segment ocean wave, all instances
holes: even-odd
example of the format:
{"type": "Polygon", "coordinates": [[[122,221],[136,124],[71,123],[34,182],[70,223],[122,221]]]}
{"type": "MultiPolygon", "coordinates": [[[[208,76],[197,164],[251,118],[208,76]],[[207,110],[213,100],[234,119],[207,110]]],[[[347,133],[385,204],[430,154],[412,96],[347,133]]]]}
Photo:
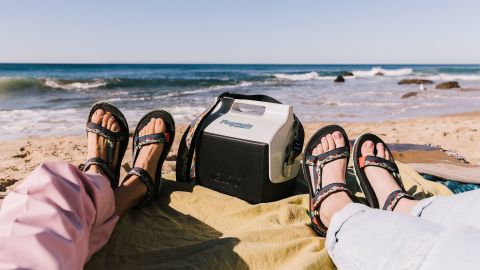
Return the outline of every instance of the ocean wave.
{"type": "MultiPolygon", "coordinates": [[[[403,76],[408,75],[413,73],[413,70],[411,68],[391,69],[384,69],[380,67],[374,67],[369,70],[358,70],[352,71],[354,76],[345,76],[344,79],[353,79],[357,77],[372,77],[380,75],[387,76],[403,76]]],[[[322,75],[318,72],[313,71],[306,73],[278,73],[273,75],[276,79],[283,80],[295,81],[316,80],[333,80],[337,77],[331,74],[331,71],[327,76],[326,74],[322,75]]],[[[339,76],[342,72],[338,72],[339,76]]]]}
{"type": "MultiPolygon", "coordinates": [[[[106,100],[110,102],[123,101],[135,101],[156,100],[161,100],[167,98],[173,98],[186,96],[190,95],[201,94],[209,93],[219,91],[223,91],[245,87],[251,86],[257,84],[261,83],[257,83],[242,81],[234,85],[218,86],[214,86],[192,90],[182,91],[176,91],[170,92],[163,94],[145,97],[114,97],[106,100]]],[[[267,84],[269,82],[263,82],[263,84],[267,84]]]]}
{"type": "Polygon", "coordinates": [[[104,80],[100,79],[96,79],[88,81],[63,80],[48,78],[44,79],[40,79],[40,81],[44,86],[56,89],[73,90],[83,90],[94,89],[107,86],[108,82],[104,80]]]}
{"type": "Polygon", "coordinates": [[[435,81],[453,81],[457,80],[472,81],[479,81],[480,79],[480,74],[451,74],[441,73],[436,75],[426,76],[424,78],[435,81]]]}
{"type": "Polygon", "coordinates": [[[317,72],[307,72],[309,73],[294,74],[278,73],[273,75],[276,79],[285,80],[295,81],[314,80],[333,80],[336,78],[333,76],[322,76],[317,72]]]}
{"type": "Polygon", "coordinates": [[[0,90],[15,90],[29,88],[38,85],[38,81],[34,78],[16,77],[0,77],[0,90]]]}
{"type": "Polygon", "coordinates": [[[81,91],[85,91],[97,89],[106,89],[110,90],[115,89],[138,88],[158,88],[156,87],[175,89],[209,88],[213,87],[224,88],[230,88],[250,86],[255,83],[264,83],[266,82],[258,78],[254,78],[250,81],[241,81],[233,79],[205,78],[196,79],[176,78],[107,78],[83,79],[63,79],[55,78],[5,77],[0,77],[0,90],[4,91],[23,90],[28,90],[33,88],[41,90],[47,90],[51,89],[72,91],[76,90],[81,91]]]}
{"type": "Polygon", "coordinates": [[[381,74],[385,76],[402,76],[411,74],[414,71],[410,68],[392,69],[384,69],[380,67],[374,67],[369,70],[358,70],[352,71],[355,77],[370,77],[377,76],[381,74]]]}

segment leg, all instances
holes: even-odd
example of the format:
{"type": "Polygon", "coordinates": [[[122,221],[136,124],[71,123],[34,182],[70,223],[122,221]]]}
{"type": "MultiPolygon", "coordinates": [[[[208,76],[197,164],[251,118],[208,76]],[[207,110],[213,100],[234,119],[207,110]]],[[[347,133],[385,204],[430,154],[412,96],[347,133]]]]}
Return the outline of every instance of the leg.
{"type": "MultiPolygon", "coordinates": [[[[105,173],[101,167],[92,164],[86,173],[81,172],[75,167],[62,162],[52,162],[40,166],[16,189],[6,197],[0,212],[0,269],[18,268],[41,269],[82,269],[85,263],[92,254],[96,252],[108,241],[119,216],[123,214],[140,200],[145,194],[146,189],[138,178],[132,177],[113,193],[109,179],[103,175],[105,173]]],[[[155,175],[157,162],[154,158],[160,155],[163,149],[163,145],[152,145],[142,149],[135,165],[146,169],[150,175],[155,175]]],[[[106,154],[105,149],[106,140],[96,134],[88,133],[88,158],[96,157],[105,159],[106,154]]],[[[92,121],[114,132],[118,127],[109,114],[99,110],[92,117],[92,121]]],[[[142,131],[147,134],[162,128],[163,123],[161,119],[146,126],[142,131]]],[[[116,162],[122,157],[115,157],[112,162],[116,162]]]]}
{"type": "Polygon", "coordinates": [[[0,268],[57,269],[82,269],[89,256],[107,242],[118,218],[114,213],[114,205],[113,192],[110,186],[110,182],[104,176],[82,173],[74,166],[61,162],[50,162],[40,166],[18,187],[5,198],[0,215],[0,268]],[[98,234],[91,234],[90,230],[95,230],[98,234]]]}
{"type": "MultiPolygon", "coordinates": [[[[6,197],[0,215],[0,261],[5,264],[2,268],[73,269],[81,269],[90,256],[101,248],[108,240],[118,219],[115,210],[114,198],[110,181],[105,176],[105,172],[98,165],[91,165],[86,173],[81,172],[75,167],[62,162],[51,162],[40,166],[16,189],[6,197]]],[[[107,139],[89,131],[88,136],[88,158],[100,158],[105,160],[108,154],[106,150],[107,139]]],[[[91,116],[91,121],[113,132],[118,132],[119,128],[115,118],[108,112],[99,109],[91,116]]],[[[112,160],[114,164],[123,157],[115,156],[112,160]]]]}
{"type": "MultiPolygon", "coordinates": [[[[328,252],[339,269],[451,269],[455,268],[464,269],[475,269],[480,262],[475,248],[480,238],[480,233],[470,228],[455,228],[447,229],[440,225],[418,218],[400,213],[389,212],[370,208],[364,205],[353,203],[344,191],[327,196],[320,208],[320,217],[323,223],[328,226],[326,245],[328,252]]],[[[368,172],[370,178],[387,180],[388,185],[372,184],[381,202],[385,200],[387,195],[392,191],[399,188],[388,181],[391,176],[380,168],[374,168],[368,172]]],[[[325,165],[322,177],[322,185],[331,183],[331,179],[344,184],[344,160],[340,159],[325,165]]],[[[333,140],[329,135],[322,139],[314,154],[326,152],[341,146],[341,134],[333,133],[333,140]]],[[[410,211],[419,202],[403,199],[396,205],[403,211],[410,211]]],[[[361,153],[365,154],[373,154],[373,144],[369,144],[361,153]]],[[[385,155],[385,151],[379,151],[380,155],[385,155]]],[[[396,183],[392,177],[391,182],[396,183]]]]}
{"type": "MultiPolygon", "coordinates": [[[[130,175],[124,180],[119,188],[115,190],[115,196],[116,210],[117,214],[122,215],[141,201],[147,192],[147,188],[138,176],[130,175]]],[[[163,144],[151,144],[141,148],[139,155],[133,167],[139,167],[145,169],[154,180],[156,173],[161,167],[157,168],[157,163],[161,156],[164,146],[163,144]]],[[[156,133],[163,133],[167,130],[164,121],[158,118],[152,118],[150,122],[139,132],[140,136],[148,135],[156,133]]]]}
{"type": "MultiPolygon", "coordinates": [[[[399,185],[391,173],[385,169],[380,167],[369,166],[364,168],[365,173],[374,191],[379,203],[380,209],[384,205],[389,195],[394,191],[401,189],[399,185]]],[[[361,153],[363,157],[369,156],[373,156],[376,147],[377,154],[376,156],[383,159],[390,160],[391,158],[390,153],[383,143],[378,143],[376,146],[372,141],[366,140],[361,147],[361,153]]],[[[403,198],[398,201],[393,211],[406,214],[409,214],[418,202],[419,201],[403,198]]]]}
{"type": "MultiPolygon", "coordinates": [[[[394,210],[396,212],[417,216],[442,225],[447,227],[462,226],[472,226],[476,228],[480,228],[480,190],[476,190],[452,196],[437,196],[419,201],[405,198],[400,200],[394,210]]],[[[388,173],[385,169],[376,167],[366,167],[365,172],[382,206],[387,197],[391,192],[400,188],[392,175],[388,173]]],[[[373,155],[375,147],[371,141],[366,141],[362,146],[362,156],[373,155]]],[[[380,143],[376,145],[378,157],[389,159],[390,157],[389,153],[383,144],[380,143]]]]}
{"type": "Polygon", "coordinates": [[[480,263],[480,259],[477,254],[477,247],[480,240],[480,234],[476,229],[463,227],[453,228],[447,228],[432,222],[407,215],[370,208],[364,205],[349,203],[340,211],[333,216],[327,235],[326,246],[329,254],[339,269],[476,269],[480,263]]]}
{"type": "Polygon", "coordinates": [[[471,226],[480,230],[480,190],[471,191],[451,196],[437,196],[425,199],[421,201],[412,209],[411,214],[447,227],[462,226],[471,226]]]}

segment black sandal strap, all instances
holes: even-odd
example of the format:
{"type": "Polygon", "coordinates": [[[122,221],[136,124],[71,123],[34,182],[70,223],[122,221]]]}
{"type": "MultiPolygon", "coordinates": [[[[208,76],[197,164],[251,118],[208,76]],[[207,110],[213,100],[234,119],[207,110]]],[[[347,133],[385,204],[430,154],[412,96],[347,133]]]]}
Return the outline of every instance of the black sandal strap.
{"type": "MultiPolygon", "coordinates": [[[[157,193],[157,189],[155,187],[155,183],[148,172],[145,170],[139,167],[133,167],[128,173],[126,178],[124,179],[128,179],[128,176],[130,176],[134,175],[139,177],[141,181],[145,184],[147,188],[147,192],[144,198],[136,207],[141,207],[147,204],[152,201],[155,197],[157,193]]],[[[161,179],[158,180],[161,181],[161,179]]]]}
{"type": "Polygon", "coordinates": [[[332,183],[315,192],[315,194],[311,201],[311,208],[312,210],[310,214],[312,221],[325,236],[328,228],[323,224],[320,218],[320,207],[324,200],[333,194],[340,192],[346,192],[349,197],[354,201],[354,196],[348,188],[346,184],[340,183],[332,183]]]}
{"type": "MultiPolygon", "coordinates": [[[[313,179],[315,184],[321,185],[320,181],[323,167],[327,164],[336,160],[345,158],[349,158],[350,156],[349,148],[345,147],[340,147],[322,154],[316,155],[311,155],[307,154],[306,157],[306,162],[305,160],[307,166],[313,166],[313,179]]],[[[315,190],[317,187],[312,188],[315,190]]]]}
{"type": "Polygon", "coordinates": [[[100,158],[94,157],[96,158],[91,158],[89,159],[84,163],[83,172],[86,172],[89,168],[90,166],[95,165],[99,166],[103,171],[109,179],[111,183],[116,183],[116,179],[118,178],[113,171],[112,165],[106,161],[100,158]]]}
{"type": "Polygon", "coordinates": [[[329,163],[339,159],[347,158],[351,157],[350,156],[349,148],[345,147],[340,147],[322,154],[318,155],[317,156],[317,160],[320,164],[319,163],[320,167],[322,167],[329,163]]]}
{"type": "Polygon", "coordinates": [[[152,134],[141,136],[142,137],[137,137],[137,143],[136,141],[137,147],[141,147],[152,144],[157,144],[161,143],[170,142],[170,134],[168,133],[154,133],[156,134],[152,134]]]}
{"type": "Polygon", "coordinates": [[[389,194],[382,209],[382,210],[393,211],[401,198],[407,198],[413,200],[415,199],[410,195],[401,190],[396,190],[389,194]]]}
{"type": "Polygon", "coordinates": [[[340,147],[333,150],[317,155],[307,155],[306,164],[309,166],[313,166],[317,164],[318,161],[321,168],[322,167],[331,162],[339,159],[351,157],[350,156],[349,148],[345,147],[340,147]]]}
{"type": "Polygon", "coordinates": [[[399,170],[396,164],[393,162],[389,160],[375,156],[367,156],[365,159],[364,167],[373,166],[380,167],[385,169],[391,173],[398,174],[399,170]]]}
{"type": "Polygon", "coordinates": [[[92,122],[88,122],[86,125],[86,131],[89,132],[94,133],[107,139],[114,142],[118,142],[124,139],[120,132],[114,132],[98,124],[92,122]]]}

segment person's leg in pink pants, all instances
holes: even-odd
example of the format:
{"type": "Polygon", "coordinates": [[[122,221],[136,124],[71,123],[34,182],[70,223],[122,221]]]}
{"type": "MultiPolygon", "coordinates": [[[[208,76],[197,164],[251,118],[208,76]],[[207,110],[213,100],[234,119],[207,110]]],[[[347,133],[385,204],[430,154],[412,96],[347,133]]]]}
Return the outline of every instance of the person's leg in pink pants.
{"type": "Polygon", "coordinates": [[[57,269],[81,269],[89,257],[107,242],[118,220],[115,210],[114,194],[108,179],[101,175],[83,173],[74,166],[64,162],[58,161],[43,164],[33,171],[28,178],[5,198],[0,215],[0,268],[30,268],[57,269]]]}
{"type": "MultiPolygon", "coordinates": [[[[120,216],[144,199],[148,189],[139,175],[129,175],[118,188],[112,189],[112,172],[104,172],[109,169],[101,164],[91,164],[84,173],[72,165],[61,161],[45,163],[36,168],[21,184],[6,196],[0,211],[0,269],[81,269],[91,256],[107,243],[120,216]]],[[[155,176],[160,156],[163,150],[163,144],[156,143],[143,147],[134,165],[145,170],[151,176],[155,176]]],[[[101,158],[108,161],[108,142],[106,138],[93,132],[88,132],[88,158],[101,158]]],[[[111,131],[118,131],[117,117],[101,109],[94,112],[89,120],[111,131]]],[[[161,119],[156,119],[141,129],[144,135],[166,131],[161,119]]],[[[112,163],[121,162],[122,157],[117,154],[112,163]]]]}

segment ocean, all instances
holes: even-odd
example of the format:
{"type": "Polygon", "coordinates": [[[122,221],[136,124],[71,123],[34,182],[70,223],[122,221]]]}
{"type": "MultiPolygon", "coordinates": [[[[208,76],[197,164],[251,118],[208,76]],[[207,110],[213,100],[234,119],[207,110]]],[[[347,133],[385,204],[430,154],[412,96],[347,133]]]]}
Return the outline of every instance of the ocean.
{"type": "Polygon", "coordinates": [[[0,140],[7,140],[29,136],[74,135],[83,134],[87,113],[93,103],[102,100],[118,106],[125,114],[132,129],[143,114],[154,108],[164,109],[172,113],[177,123],[188,123],[213,103],[215,97],[225,91],[247,94],[266,94],[292,106],[302,122],[332,121],[379,121],[424,116],[441,115],[479,110],[480,101],[480,80],[480,65],[231,65],[209,64],[0,64],[0,140]],[[419,85],[398,85],[399,80],[406,78],[419,78],[433,80],[435,84],[425,84],[426,91],[419,91],[419,85]],[[457,80],[461,87],[472,91],[446,90],[434,90],[436,83],[457,80]],[[354,76],[346,77],[344,83],[332,82],[342,72],[352,72],[354,76]],[[411,91],[418,91],[419,95],[402,100],[402,95],[411,91]]]}

